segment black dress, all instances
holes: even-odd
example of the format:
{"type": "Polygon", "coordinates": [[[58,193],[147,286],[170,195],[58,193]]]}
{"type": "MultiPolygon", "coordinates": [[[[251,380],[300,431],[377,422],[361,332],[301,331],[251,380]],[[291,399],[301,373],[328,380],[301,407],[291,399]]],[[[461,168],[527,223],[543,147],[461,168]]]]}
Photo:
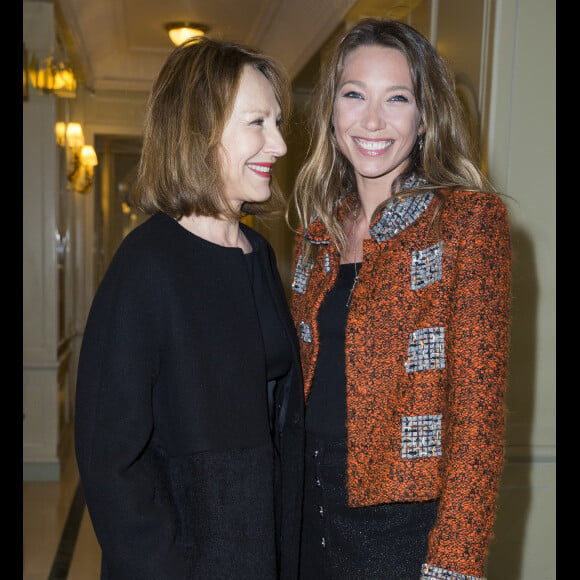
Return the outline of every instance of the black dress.
{"type": "Polygon", "coordinates": [[[302,532],[300,580],[419,580],[427,551],[427,536],[436,519],[437,501],[385,504],[350,509],[347,504],[346,479],[346,387],[344,345],[348,310],[347,301],[356,276],[354,264],[343,264],[340,269],[335,286],[327,295],[319,313],[320,351],[316,370],[306,409],[306,456],[304,510],[302,532]]]}

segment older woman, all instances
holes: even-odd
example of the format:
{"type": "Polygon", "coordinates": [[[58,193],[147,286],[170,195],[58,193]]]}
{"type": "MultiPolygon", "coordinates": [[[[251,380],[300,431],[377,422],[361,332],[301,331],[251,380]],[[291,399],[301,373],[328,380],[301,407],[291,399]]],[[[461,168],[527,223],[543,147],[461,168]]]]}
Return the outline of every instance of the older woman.
{"type": "Polygon", "coordinates": [[[203,38],[180,46],[168,57],[153,87],[147,110],[136,200],[139,208],[152,215],[123,240],[97,291],[86,326],[79,363],[76,408],[76,454],[87,505],[102,552],[102,578],[125,580],[247,579],[254,580],[294,579],[297,575],[303,456],[303,393],[296,338],[272,248],[263,236],[239,221],[242,215],[264,213],[282,195],[270,174],[275,163],[287,150],[280,128],[289,115],[289,83],[276,62],[248,47],[203,38]]]}

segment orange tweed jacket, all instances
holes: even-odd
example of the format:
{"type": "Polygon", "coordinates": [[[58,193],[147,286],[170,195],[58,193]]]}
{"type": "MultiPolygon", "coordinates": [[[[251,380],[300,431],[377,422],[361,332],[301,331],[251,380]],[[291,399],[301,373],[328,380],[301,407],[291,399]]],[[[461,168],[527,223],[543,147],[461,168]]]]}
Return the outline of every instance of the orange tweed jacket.
{"type": "MultiPolygon", "coordinates": [[[[452,191],[441,197],[428,192],[401,199],[393,197],[381,215],[371,225],[371,239],[364,241],[364,259],[351,302],[346,331],[347,423],[348,442],[347,479],[350,506],[356,507],[382,503],[440,499],[437,521],[429,536],[429,548],[422,578],[483,578],[487,551],[494,523],[498,486],[504,459],[504,398],[509,346],[511,251],[507,209],[498,195],[491,193],[452,191]],[[439,206],[438,227],[434,227],[433,216],[439,206]]],[[[300,249],[301,235],[297,239],[292,287],[292,311],[300,338],[306,397],[310,390],[316,366],[319,342],[317,314],[338,273],[339,256],[321,221],[314,220],[304,235],[321,248],[314,262],[304,265],[300,249]]]]}

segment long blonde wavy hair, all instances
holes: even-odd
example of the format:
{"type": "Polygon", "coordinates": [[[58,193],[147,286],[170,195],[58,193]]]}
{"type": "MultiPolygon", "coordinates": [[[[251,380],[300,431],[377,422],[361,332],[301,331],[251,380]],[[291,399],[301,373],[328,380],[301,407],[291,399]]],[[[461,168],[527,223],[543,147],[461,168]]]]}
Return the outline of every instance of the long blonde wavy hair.
{"type": "MultiPolygon", "coordinates": [[[[317,216],[323,221],[333,241],[341,252],[345,246],[346,236],[337,215],[337,201],[345,195],[353,195],[357,199],[355,175],[352,165],[339,150],[333,131],[333,110],[338,85],[346,56],[359,46],[380,45],[399,50],[406,57],[410,70],[417,105],[425,132],[421,144],[417,138],[405,170],[393,184],[392,196],[415,194],[422,188],[399,191],[401,184],[413,174],[427,181],[425,188],[437,192],[444,189],[487,190],[492,192],[493,187],[480,169],[478,148],[471,137],[464,109],[456,94],[453,77],[446,64],[426,38],[412,27],[400,21],[387,19],[366,18],[360,21],[336,43],[327,61],[322,65],[320,78],[315,88],[310,115],[310,142],[308,155],[298,174],[286,211],[287,224],[294,231],[304,231],[317,216]]],[[[304,239],[304,256],[307,260],[314,250],[304,239]]],[[[382,210],[386,201],[375,209],[375,214],[382,210]]]]}

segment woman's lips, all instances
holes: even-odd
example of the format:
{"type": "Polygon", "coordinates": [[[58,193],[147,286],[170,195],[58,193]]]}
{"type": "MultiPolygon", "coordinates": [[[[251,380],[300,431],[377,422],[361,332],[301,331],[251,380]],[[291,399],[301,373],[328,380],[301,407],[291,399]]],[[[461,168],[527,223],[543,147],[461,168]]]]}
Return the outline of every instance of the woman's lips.
{"type": "Polygon", "coordinates": [[[383,154],[395,141],[391,139],[380,139],[382,140],[375,139],[371,140],[359,138],[353,138],[354,141],[358,148],[363,154],[371,156],[377,156],[383,154]]]}
{"type": "Polygon", "coordinates": [[[253,172],[262,177],[269,178],[271,173],[271,171],[273,164],[269,163],[248,163],[247,165],[253,172]]]}

